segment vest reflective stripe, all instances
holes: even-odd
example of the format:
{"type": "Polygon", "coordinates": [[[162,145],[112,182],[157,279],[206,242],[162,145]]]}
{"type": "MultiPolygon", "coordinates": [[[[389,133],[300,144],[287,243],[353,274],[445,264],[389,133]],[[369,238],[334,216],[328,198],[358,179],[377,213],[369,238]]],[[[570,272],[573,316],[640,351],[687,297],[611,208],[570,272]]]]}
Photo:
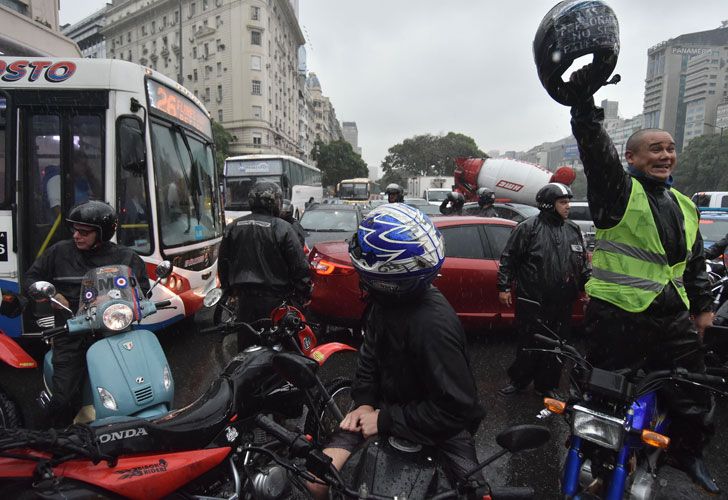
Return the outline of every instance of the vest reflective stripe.
{"type": "Polygon", "coordinates": [[[675,190],[671,190],[677,200],[683,216],[687,259],[672,266],[668,264],[664,248],[659,238],[659,233],[644,189],[638,181],[633,180],[629,200],[623,217],[615,227],[604,230],[597,228],[595,249],[592,260],[593,273],[586,287],[588,295],[611,303],[629,312],[641,312],[647,308],[668,283],[672,282],[684,303],[689,309],[689,301],[683,285],[683,274],[698,231],[698,218],[695,207],[689,199],[675,190]]]}

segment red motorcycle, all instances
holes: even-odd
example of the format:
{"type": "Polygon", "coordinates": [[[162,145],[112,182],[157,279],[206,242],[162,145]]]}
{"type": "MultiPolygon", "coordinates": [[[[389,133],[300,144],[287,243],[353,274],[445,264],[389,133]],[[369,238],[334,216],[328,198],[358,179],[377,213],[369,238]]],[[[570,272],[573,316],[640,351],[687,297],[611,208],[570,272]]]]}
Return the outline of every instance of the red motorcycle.
{"type": "Polygon", "coordinates": [[[299,311],[289,306],[274,311],[270,326],[258,330],[244,323],[229,323],[215,328],[229,329],[244,328],[250,335],[258,338],[258,343],[237,354],[203,396],[187,406],[152,420],[124,417],[115,422],[94,426],[76,425],[64,430],[35,431],[24,429],[0,429],[0,488],[12,498],[28,491],[45,498],[100,497],[158,498],[173,495],[181,497],[252,498],[284,498],[291,487],[302,482],[274,463],[273,452],[281,453],[279,441],[260,429],[254,419],[259,415],[270,415],[288,428],[298,429],[302,418],[306,429],[317,427],[322,435],[333,407],[339,415],[349,410],[340,406],[315,371],[333,349],[316,346],[298,352],[285,352],[283,345],[304,345],[311,334],[299,311]],[[300,373],[309,381],[300,389],[284,379],[279,373],[300,373]]]}

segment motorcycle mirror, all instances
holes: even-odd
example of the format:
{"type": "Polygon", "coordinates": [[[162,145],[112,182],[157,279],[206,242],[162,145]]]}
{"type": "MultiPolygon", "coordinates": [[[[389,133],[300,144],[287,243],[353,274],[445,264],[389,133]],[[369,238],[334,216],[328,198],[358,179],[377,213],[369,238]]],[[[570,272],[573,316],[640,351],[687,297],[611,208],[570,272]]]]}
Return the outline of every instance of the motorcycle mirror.
{"type": "Polygon", "coordinates": [[[28,289],[29,293],[33,298],[37,300],[42,299],[49,299],[57,294],[55,287],[52,283],[45,281],[39,281],[32,284],[28,289]]]}
{"type": "Polygon", "coordinates": [[[551,436],[549,429],[543,426],[535,425],[518,425],[509,428],[499,434],[496,438],[497,444],[503,448],[513,453],[538,448],[550,440],[551,436]]]}
{"type": "Polygon", "coordinates": [[[314,360],[297,354],[289,353],[277,353],[272,360],[272,364],[275,370],[286,380],[301,389],[308,389],[316,386],[316,371],[318,367],[318,363],[314,360]]]}
{"type": "Polygon", "coordinates": [[[213,288],[206,294],[203,300],[203,305],[206,307],[211,307],[217,304],[220,300],[223,294],[222,289],[218,288],[213,288]]]}
{"type": "Polygon", "coordinates": [[[155,272],[158,278],[163,279],[168,277],[172,273],[173,267],[171,261],[166,260],[159,263],[156,268],[155,272]]]}

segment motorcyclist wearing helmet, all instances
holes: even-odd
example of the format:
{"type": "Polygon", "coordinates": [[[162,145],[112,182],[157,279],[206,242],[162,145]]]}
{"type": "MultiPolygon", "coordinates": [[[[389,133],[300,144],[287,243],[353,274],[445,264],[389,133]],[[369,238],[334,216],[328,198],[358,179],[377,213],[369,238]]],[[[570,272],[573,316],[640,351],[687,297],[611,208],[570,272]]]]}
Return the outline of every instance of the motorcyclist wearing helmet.
{"type": "MultiPolygon", "coordinates": [[[[279,217],[283,199],[282,191],[276,183],[264,181],[255,183],[250,189],[248,198],[251,214],[236,219],[225,228],[220,248],[218,266],[221,286],[226,289],[232,288],[238,299],[238,321],[250,322],[270,316],[272,309],[287,300],[300,307],[309,300],[311,287],[308,263],[298,236],[290,224],[279,217]]],[[[238,336],[238,348],[242,349],[250,343],[249,339],[238,336]]]]}
{"type": "MultiPolygon", "coordinates": [[[[699,213],[690,199],[671,187],[671,175],[677,164],[676,145],[670,133],[660,129],[641,129],[627,140],[625,152],[628,168],[624,170],[615,146],[602,125],[603,110],[595,107],[593,99],[587,89],[592,64],[572,73],[569,83],[574,93],[583,97],[571,109],[573,133],[577,140],[587,180],[587,193],[597,232],[592,264],[594,272],[585,289],[590,296],[586,317],[589,360],[597,367],[614,370],[646,362],[650,370],[674,369],[678,365],[690,371],[704,371],[704,356],[700,349],[703,332],[712,322],[710,283],[705,268],[703,243],[699,230],[699,213]]],[[[710,392],[699,387],[676,384],[661,388],[671,421],[669,461],[687,473],[695,483],[710,493],[716,494],[721,491],[704,463],[703,450],[714,431],[713,417],[715,404],[710,392]]]]}
{"type": "Polygon", "coordinates": [[[453,309],[437,288],[431,284],[444,260],[444,248],[442,236],[429,219],[417,209],[404,204],[384,204],[372,210],[362,222],[350,242],[349,253],[370,305],[370,311],[365,319],[365,335],[351,392],[355,409],[347,414],[325,450],[332,457],[335,467],[340,468],[361,442],[373,435],[397,436],[418,443],[437,446],[441,451],[441,458],[452,477],[461,478],[468,469],[477,465],[473,436],[485,412],[478,402],[474,378],[469,364],[463,327],[453,309]],[[398,239],[385,238],[397,226],[398,239]]]}
{"type": "Polygon", "coordinates": [[[485,217],[498,217],[498,214],[494,208],[493,205],[495,201],[495,192],[486,187],[480,187],[477,191],[479,209],[474,215],[485,217]]]}
{"type": "MultiPolygon", "coordinates": [[[[41,280],[53,283],[57,291],[56,299],[74,311],[78,310],[81,285],[80,280],[89,270],[108,265],[125,265],[131,268],[144,292],[148,291],[150,286],[144,263],[140,257],[129,248],[110,242],[117,228],[118,218],[114,208],[102,201],[88,201],[73,208],[65,218],[72,235],[72,239],[63,240],[48,248],[32,265],[22,279],[27,286],[41,280]]],[[[80,385],[84,378],[85,364],[85,354],[92,341],[91,335],[61,335],[54,338],[52,363],[54,367],[51,391],[52,397],[45,409],[47,424],[54,427],[70,425],[80,405],[80,385]]],[[[64,313],[56,304],[55,325],[60,327],[66,320],[64,313]]]]}
{"type": "Polygon", "coordinates": [[[441,214],[446,215],[462,215],[462,211],[465,201],[465,199],[462,193],[456,191],[448,192],[446,197],[441,204],[439,208],[441,214]]]}
{"type": "Polygon", "coordinates": [[[298,220],[295,219],[293,212],[293,206],[290,200],[284,199],[281,206],[279,217],[287,222],[292,226],[296,233],[300,241],[302,246],[305,245],[305,231],[298,220]]]}
{"type": "Polygon", "coordinates": [[[540,345],[532,336],[544,333],[538,322],[538,318],[563,337],[568,333],[573,303],[578,297],[588,276],[588,260],[582,234],[578,226],[568,219],[569,204],[572,194],[568,187],[559,183],[550,183],[538,190],[536,199],[540,213],[521,222],[511,234],[501,257],[497,283],[500,303],[510,307],[514,303],[512,290],[515,286],[518,297],[538,302],[541,306],[535,307],[523,301],[515,301],[515,317],[516,327],[521,338],[515,360],[508,369],[510,383],[498,392],[502,395],[510,395],[522,391],[533,381],[536,394],[548,395],[558,388],[562,368],[555,356],[526,350],[540,345]]]}
{"type": "Polygon", "coordinates": [[[385,194],[387,197],[388,203],[400,203],[404,201],[404,192],[403,188],[399,185],[395,183],[390,183],[385,189],[385,194]]]}

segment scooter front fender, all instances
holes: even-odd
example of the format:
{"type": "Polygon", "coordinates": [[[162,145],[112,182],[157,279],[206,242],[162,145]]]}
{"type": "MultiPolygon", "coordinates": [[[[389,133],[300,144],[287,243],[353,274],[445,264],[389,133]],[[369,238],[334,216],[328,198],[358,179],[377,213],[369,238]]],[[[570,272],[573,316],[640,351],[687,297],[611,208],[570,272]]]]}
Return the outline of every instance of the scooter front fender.
{"type": "Polygon", "coordinates": [[[0,332],[0,361],[1,361],[15,368],[36,368],[37,364],[35,360],[13,339],[3,332],[0,332]]]}
{"type": "Polygon", "coordinates": [[[358,351],[355,348],[343,343],[335,342],[320,345],[311,351],[308,357],[316,361],[320,366],[323,365],[330,356],[338,352],[347,351],[358,351]]]}

